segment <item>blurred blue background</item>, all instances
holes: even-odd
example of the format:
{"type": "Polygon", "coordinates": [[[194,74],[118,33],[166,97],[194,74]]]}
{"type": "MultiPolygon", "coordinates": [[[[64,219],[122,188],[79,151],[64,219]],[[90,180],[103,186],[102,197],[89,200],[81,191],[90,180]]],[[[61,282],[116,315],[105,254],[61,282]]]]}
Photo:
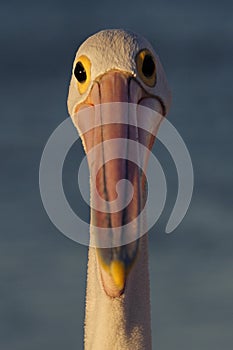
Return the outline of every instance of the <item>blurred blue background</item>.
{"type": "MultiPolygon", "coordinates": [[[[150,261],[153,349],[165,350],[172,349],[206,350],[233,349],[233,217],[232,206],[233,188],[232,183],[233,173],[232,150],[233,146],[232,97],[232,60],[233,10],[231,1],[173,0],[100,2],[14,0],[1,2],[0,8],[1,48],[0,63],[1,106],[0,151],[1,155],[0,286],[0,348],[4,350],[83,349],[83,324],[87,255],[87,248],[71,241],[58,232],[45,213],[40,197],[38,183],[38,171],[41,154],[46,141],[57,125],[67,117],[66,100],[72,62],[76,49],[90,34],[105,28],[127,28],[140,33],[149,39],[159,54],[167,75],[173,94],[173,104],[168,117],[181,134],[190,152],[194,167],[195,185],[192,203],[184,220],[172,235],[164,235],[164,229],[175,200],[177,188],[177,179],[173,162],[160,143],[155,144],[155,153],[162,164],[167,177],[169,193],[165,209],[158,223],[150,233],[150,261]]],[[[77,210],[88,216],[88,212],[78,204],[76,181],[77,161],[84,155],[80,143],[73,147],[65,165],[64,181],[67,195],[77,210]]]]}

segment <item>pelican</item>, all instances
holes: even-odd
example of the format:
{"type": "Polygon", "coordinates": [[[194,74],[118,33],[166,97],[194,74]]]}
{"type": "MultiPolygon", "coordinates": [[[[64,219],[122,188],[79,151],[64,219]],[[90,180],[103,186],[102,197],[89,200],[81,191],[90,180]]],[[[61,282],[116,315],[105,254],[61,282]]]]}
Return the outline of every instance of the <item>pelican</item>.
{"type": "MultiPolygon", "coordinates": [[[[120,106],[118,110],[120,123],[114,124],[94,126],[97,117],[93,114],[93,128],[84,134],[80,125],[79,116],[84,109],[92,109],[100,105],[118,102],[131,103],[144,106],[154,110],[164,117],[169,109],[171,96],[164,72],[158,56],[149,42],[141,36],[130,31],[115,29],[101,31],[91,36],[79,47],[74,60],[67,104],[69,113],[75,126],[80,133],[85,152],[109,139],[120,138],[136,140],[151,149],[155,138],[152,134],[146,133],[136,127],[127,125],[120,106]]],[[[89,350],[152,350],[148,258],[148,238],[146,233],[139,238],[129,243],[111,247],[89,246],[88,261],[84,340],[84,349],[89,350]]],[[[118,212],[106,214],[95,208],[91,210],[92,235],[95,231],[95,227],[99,226],[109,230],[113,227],[118,227],[127,223],[138,215],[146,199],[145,174],[141,174],[132,162],[116,159],[105,164],[98,173],[96,180],[96,187],[101,197],[107,201],[113,201],[116,197],[115,187],[117,182],[123,178],[127,178],[132,184],[134,192],[134,197],[127,207],[118,212]]],[[[103,159],[106,150],[103,146],[95,156],[103,159]]],[[[90,191],[92,200],[93,185],[90,177],[90,191]]]]}

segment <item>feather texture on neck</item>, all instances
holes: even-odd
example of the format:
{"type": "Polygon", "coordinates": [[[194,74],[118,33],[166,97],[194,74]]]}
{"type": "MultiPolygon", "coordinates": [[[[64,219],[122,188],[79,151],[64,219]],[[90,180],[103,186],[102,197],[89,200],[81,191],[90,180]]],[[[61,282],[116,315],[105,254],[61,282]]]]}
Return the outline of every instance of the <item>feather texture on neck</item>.
{"type": "Polygon", "coordinates": [[[124,294],[116,298],[112,298],[106,295],[102,285],[95,248],[89,247],[88,275],[87,282],[86,307],[85,328],[85,350],[151,350],[151,336],[150,313],[149,283],[148,262],[148,238],[145,234],[140,240],[140,247],[137,260],[131,270],[127,282],[124,294]]]}

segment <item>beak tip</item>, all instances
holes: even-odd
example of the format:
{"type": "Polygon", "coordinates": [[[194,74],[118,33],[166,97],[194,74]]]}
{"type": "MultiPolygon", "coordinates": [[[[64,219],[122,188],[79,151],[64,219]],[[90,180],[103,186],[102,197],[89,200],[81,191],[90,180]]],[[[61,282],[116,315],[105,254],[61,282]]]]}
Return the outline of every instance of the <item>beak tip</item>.
{"type": "Polygon", "coordinates": [[[118,260],[114,260],[111,262],[110,271],[111,275],[114,282],[117,288],[121,291],[123,290],[125,286],[126,276],[126,270],[125,266],[123,262],[118,260]]]}
{"type": "Polygon", "coordinates": [[[104,290],[107,295],[111,297],[119,297],[124,293],[127,274],[126,273],[126,268],[124,263],[123,261],[114,259],[108,264],[104,263],[100,258],[99,260],[99,264],[101,276],[102,281],[104,290]]]}

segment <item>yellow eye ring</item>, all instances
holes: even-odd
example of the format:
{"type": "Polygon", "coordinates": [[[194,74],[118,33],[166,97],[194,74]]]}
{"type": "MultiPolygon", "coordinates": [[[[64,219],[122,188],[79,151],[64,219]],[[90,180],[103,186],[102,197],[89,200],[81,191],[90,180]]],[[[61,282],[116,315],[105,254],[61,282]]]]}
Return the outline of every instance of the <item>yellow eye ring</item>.
{"type": "Polygon", "coordinates": [[[156,71],[156,63],[155,59],[152,54],[148,49],[144,49],[140,51],[139,51],[136,57],[136,65],[138,74],[141,79],[146,85],[150,87],[154,87],[156,83],[157,78],[156,71]]]}
{"type": "Polygon", "coordinates": [[[75,62],[73,70],[73,73],[77,81],[78,89],[80,93],[81,94],[85,93],[90,83],[91,77],[91,63],[88,57],[83,55],[79,57],[75,62]]]}

